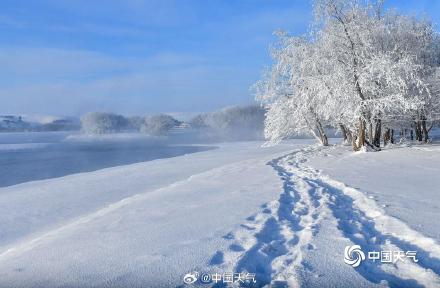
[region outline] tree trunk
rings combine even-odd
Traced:
[[[359,134],[358,144],[359,148],[365,146],[366,136],[366,128],[365,121],[362,119],[360,119],[359,128],[360,129]]]
[[[317,120],[317,128],[321,142],[323,146],[328,146],[328,139],[326,135],[325,131],[322,126],[320,122],[320,121]]]
[[[323,146],[328,146],[329,144],[327,136],[324,134],[322,135],[321,136],[321,142]]]
[[[358,135],[353,136],[352,139],[352,145],[353,151],[358,151],[363,147],[365,146],[366,142],[366,131],[365,122],[360,116],[359,121],[359,128]]]
[[[377,147],[380,147],[380,139],[382,131],[381,124],[381,119],[376,119],[375,128],[374,138],[372,144]]]
[[[345,127],[341,124],[339,124],[340,129],[342,134],[344,143],[348,141],[347,133],[346,132]]]
[[[422,129],[420,121],[416,121],[415,126],[416,141],[422,141]]]
[[[421,122],[421,126],[423,134],[423,140],[426,144],[427,143],[429,139],[429,135],[428,135],[429,133],[427,128],[426,121],[424,118]]]
[[[353,133],[348,129],[346,129],[347,139],[347,143],[350,143],[352,141],[353,135],[352,137]]]
[[[339,124],[340,129],[343,137],[344,143],[350,143],[351,141],[352,136],[351,135],[350,131],[348,131],[343,124]]]
[[[353,135],[351,143],[352,145],[352,150],[355,151],[359,151],[360,149],[357,144],[357,135]]]
[[[391,140],[391,129],[387,128],[385,132],[383,137],[384,145],[385,147]]]

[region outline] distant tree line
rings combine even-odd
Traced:
[[[76,119],[72,118],[56,119],[46,123],[31,122],[27,121],[22,116],[10,115],[0,115],[0,132],[35,132],[58,131],[72,131],[80,129],[80,123]]]
[[[225,108],[218,111],[198,114],[186,122],[180,121],[169,115],[161,114],[144,117],[136,116],[128,117],[114,113],[104,112],[91,112],[86,114],[81,117],[81,126],[84,133],[91,134],[103,134],[127,132],[139,132],[155,136],[163,136],[168,134],[172,129],[180,126],[189,130],[187,136],[195,137],[195,140],[250,140],[263,139],[263,135],[265,112],[263,108],[257,105],[238,107],[237,106]]]
[[[162,114],[146,117],[132,116],[134,117],[127,117],[118,114],[106,112],[91,112],[81,116],[81,127],[84,132],[90,134],[103,134],[127,132],[141,132],[152,135],[158,136],[167,134],[168,131],[175,126],[179,125],[181,122],[168,115]]]

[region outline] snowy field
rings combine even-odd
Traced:
[[[277,146],[261,148],[262,142],[244,142],[183,146],[191,149],[134,159],[128,163],[94,161],[100,164],[91,169],[66,170],[52,177],[22,178],[16,185],[0,182],[0,246],[0,287],[160,287],[193,286],[208,287],[214,283],[184,285],[183,276],[193,271],[210,273],[245,272],[256,273],[256,288],[271,284],[275,287],[440,287],[440,228],[436,222],[440,200],[440,145],[399,146],[376,153],[351,153],[350,147],[336,146],[321,148],[311,145],[315,141],[296,139]],[[16,141],[2,141],[0,168],[12,178],[27,159],[13,153],[27,152],[36,175],[43,160],[37,155],[47,153],[51,147],[59,147],[59,151],[75,153],[73,147],[114,147],[105,139],[86,139],[55,134],[38,134],[34,140],[20,134]],[[365,260],[356,269],[344,262],[344,248],[349,245],[360,245],[364,251],[417,251],[417,264],[408,259],[391,264]],[[138,144],[132,146],[151,153],[161,145],[140,145],[139,139],[127,141]],[[9,154],[15,156],[12,167],[4,158]]]

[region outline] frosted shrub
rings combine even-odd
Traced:
[[[252,105],[242,107],[238,106],[230,107],[210,113],[201,114],[194,117],[190,122],[191,126],[198,129],[203,129],[206,137],[213,138],[218,138],[226,140],[244,140],[261,139],[263,136],[265,110],[259,106]]]
[[[155,136],[165,135],[168,133],[170,129],[180,124],[180,122],[171,116],[163,114],[160,114],[145,118],[144,122],[141,126],[141,132],[151,135],[157,135]]]
[[[88,113],[81,117],[81,125],[82,129],[85,133],[92,134],[101,134],[114,133],[121,132],[126,130],[128,126],[128,122],[126,118],[121,115],[111,113],[103,112],[92,112]]]

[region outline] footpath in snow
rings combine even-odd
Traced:
[[[0,188],[0,281],[0,287],[127,287],[131,286],[152,287],[165,287],[181,285],[184,274],[196,268],[203,268],[207,266],[213,253],[222,247],[226,250],[227,240],[221,237],[239,225],[245,218],[259,210],[260,206],[278,196],[281,186],[278,177],[266,163],[272,159],[309,144],[309,139],[275,147],[261,148],[261,142],[219,144],[217,149],[170,158],[116,167]]]
[[[351,153],[347,147],[320,148],[309,145],[310,140],[296,140],[279,146],[262,149],[258,142],[248,143],[221,144],[218,149],[181,156],[21,184],[0,189],[0,208],[6,212],[0,219],[0,287],[185,287],[182,276],[193,271],[211,273],[244,272],[255,273],[256,283],[248,286],[302,287],[440,287],[440,261],[439,228],[434,222],[440,200],[436,187],[440,186],[439,170],[440,146],[395,147],[378,153]],[[343,261],[345,247],[359,245],[368,258],[368,251],[416,251],[418,262],[407,259],[389,264],[348,255],[358,267],[354,268]]]
[[[439,228],[434,229],[432,223],[438,212],[430,208],[417,218],[419,206],[429,200],[420,196],[428,196],[434,208],[440,201],[437,187],[440,187],[438,162],[440,147],[427,148],[422,146],[384,151],[380,153],[348,153],[349,148],[343,147],[321,149],[312,147],[300,150],[268,162],[278,174],[283,185],[279,198],[266,204],[261,212],[249,217],[243,228],[228,233],[229,249],[215,253],[223,257],[215,271],[255,271],[258,286],[271,285],[275,287],[371,287],[378,286],[401,287],[440,287],[440,246],[437,237],[431,238],[425,235],[438,235]],[[384,263],[379,260],[364,259],[356,269],[343,262],[345,246],[359,245],[367,256],[369,251],[391,251],[391,253],[416,251],[418,263],[403,257],[402,261],[392,258],[393,263]],[[425,184],[413,189],[411,177],[403,181],[406,172]],[[406,218],[417,224],[414,228],[396,216],[406,209]],[[388,201],[400,197],[408,202],[397,201],[392,205],[401,206],[389,212],[384,209],[391,207]],[[349,183],[355,183],[366,189],[352,187],[338,180],[342,178]],[[416,164],[428,157],[432,160],[423,162],[424,166]],[[375,196],[365,192],[377,188]],[[326,170],[316,170],[312,165]],[[381,204],[383,198],[389,204]],[[400,174],[405,168],[410,170]],[[381,186],[385,192],[381,194]],[[386,171],[381,174],[381,168]]]

